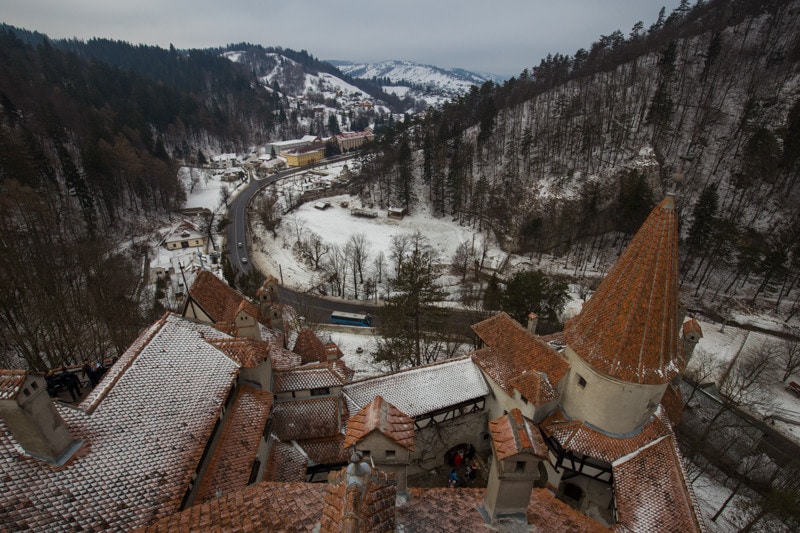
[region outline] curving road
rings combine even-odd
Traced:
[[[355,157],[354,154],[324,159],[317,164],[310,166],[285,170],[262,179],[256,179],[250,171],[250,181],[232,200],[228,209],[228,218],[230,222],[226,231],[226,241],[230,263],[237,274],[251,271],[254,267],[250,261],[244,262],[243,258],[248,258],[247,224],[246,220],[247,210],[251,200],[260,190],[277,181],[312,168]],[[278,293],[282,302],[293,307],[310,322],[327,323],[330,313],[335,310],[349,312],[366,312],[376,316],[379,305],[374,302],[345,300],[318,296],[280,286]],[[474,337],[470,326],[488,316],[488,314],[453,310],[446,310],[442,316],[442,322],[452,327],[454,331],[470,338]],[[374,317],[373,326],[380,325],[380,317]],[[242,247],[237,246],[242,242]]]

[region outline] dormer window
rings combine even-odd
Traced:
[[[578,375],[577,374],[578,382],[578,386],[583,389],[585,388],[587,383],[585,379],[582,376]]]

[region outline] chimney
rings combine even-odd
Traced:
[[[502,518],[514,518],[526,520],[525,514],[534,485],[540,477],[539,469],[541,462],[547,459],[547,448],[537,428],[531,420],[525,418],[518,409],[514,409],[509,413],[489,422],[489,430],[492,437],[492,452],[488,481],[483,503],[478,506],[478,511],[489,525]]]
[[[47,391],[47,383],[43,377],[29,374],[23,370],[0,370],[0,415],[16,441],[29,455],[61,467],[80,447],[83,441],[76,441],[70,433],[64,421],[58,413]]]
[[[528,333],[535,336],[538,322],[538,315],[531,311],[528,316],[527,329]]]

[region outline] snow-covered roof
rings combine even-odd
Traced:
[[[0,420],[0,461],[3,465],[3,492],[0,496],[0,508],[7,509],[1,516],[0,529],[24,529],[57,531],[127,529],[145,525],[151,521],[177,512],[238,371],[238,365],[203,339],[224,337],[221,333],[208,326],[192,322],[170,314],[146,330],[120,358],[78,408],[56,403],[56,408],[74,438],[85,442],[84,446],[67,465],[58,470],[24,452],[11,435],[5,423]]]
[[[349,412],[356,413],[380,395],[387,401],[412,418],[490,394],[490,390],[479,369],[468,357],[461,357],[373,378],[369,378],[346,385],[343,390]]]

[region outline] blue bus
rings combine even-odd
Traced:
[[[335,311],[330,314],[330,323],[337,324],[355,326],[371,327],[372,318],[370,314],[364,313],[351,313]]]

